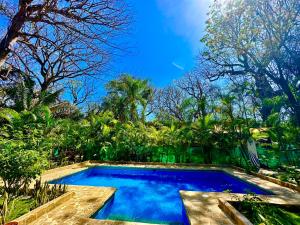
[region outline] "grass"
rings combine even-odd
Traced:
[[[253,202],[241,201],[243,202],[236,202],[230,203],[246,217],[255,225],[262,225],[260,224],[269,225],[300,225],[300,206],[285,206],[265,203]]]
[[[20,197],[21,198],[17,198],[14,202],[10,202],[9,205],[9,213],[7,216],[6,221],[8,222],[13,220],[27,213],[34,208],[35,208],[35,203],[34,199],[30,198]],[[0,204],[2,204],[3,200],[4,199],[0,198]]]

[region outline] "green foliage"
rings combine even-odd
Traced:
[[[280,168],[276,169],[272,175],[274,177],[283,181],[293,183],[297,185],[300,185],[300,176],[299,169],[295,168],[296,167],[286,166],[281,166]]]
[[[0,175],[4,182],[4,186],[7,191],[11,193],[16,193],[22,188],[27,188],[27,186],[30,182],[34,178],[41,173],[41,169],[44,168],[47,163],[44,156],[41,156],[38,151],[32,150],[24,149],[24,143],[16,142],[4,143],[5,147],[1,146],[2,148],[0,156],[0,164],[1,168]]]
[[[300,143],[300,128],[296,126],[289,121],[284,121],[279,113],[274,113],[268,117],[267,123],[268,127],[270,127],[267,131],[268,134],[272,141],[276,143],[276,149],[281,152],[284,153],[288,154],[288,152],[293,150],[295,149],[299,149]],[[287,157],[287,160],[289,160],[289,164],[297,166],[297,159],[295,162],[295,159]]]
[[[296,206],[292,207],[272,204],[268,203],[263,203],[260,198],[254,195],[246,195],[238,202],[232,202],[233,205],[250,220],[253,224],[257,225],[261,224],[272,225],[296,225],[300,224],[300,208]]]
[[[65,193],[66,193],[67,189],[66,185],[61,184],[59,185],[51,185],[51,186],[47,183],[43,183],[42,184],[40,180],[36,180],[36,182],[33,189],[28,192],[27,195],[11,196],[6,192],[0,195],[0,224],[3,225],[7,222],[11,221],[16,218],[17,218],[42,205],[60,196]]]
[[[6,217],[6,222],[11,221],[27,213],[33,209],[34,209],[34,200],[31,198],[27,198],[17,197],[19,198],[15,198],[9,205],[10,210],[10,214]]]
[[[248,80],[253,79],[255,84],[253,89],[258,94],[254,97],[258,97],[263,119],[272,111],[277,112],[281,110],[288,111],[290,117],[293,118],[296,124],[300,125],[300,112],[299,93],[297,90],[296,85],[299,79],[299,64],[297,56],[299,43],[299,29],[298,16],[298,11],[300,4],[298,0],[281,1],[279,0],[269,1],[259,0],[255,1],[239,0],[237,1],[215,1],[211,7],[209,14],[209,18],[206,25],[206,32],[202,40],[206,47],[202,57],[209,67],[209,75],[216,78],[223,76],[228,76],[236,80],[238,75]]]
[[[9,198],[7,193],[1,196],[0,194],[0,223],[1,225],[13,220],[27,213],[34,208],[34,201],[32,198],[28,197],[21,196],[12,198]]]
[[[115,115],[120,121],[124,122],[129,120],[135,122],[138,120],[145,121],[146,117],[146,108],[149,101],[151,100],[153,91],[149,84],[147,80],[136,79],[130,75],[123,74],[120,78],[109,82],[106,86],[108,93],[104,100],[103,107],[107,110],[113,111]]]
[[[8,122],[6,123],[11,123],[14,121],[12,120],[16,120],[20,119],[20,117],[19,112],[18,114],[15,110],[8,108],[4,108],[6,109],[1,109],[0,114],[0,121],[3,123]]]
[[[5,115],[6,121],[1,124],[0,143],[0,168],[1,166],[0,176],[4,182],[4,187],[7,192],[15,194],[20,191],[26,191],[27,187],[31,180],[41,173],[42,169],[47,167],[48,162],[47,161],[48,150],[51,145],[45,135],[50,122],[50,116],[49,111],[44,107],[40,110],[36,109],[35,113],[26,111],[20,113],[10,110],[5,109],[0,111],[0,114]]]
[[[9,202],[9,197],[7,192],[4,192],[3,197],[1,198],[3,198],[2,202],[0,206],[0,224],[2,225],[2,224],[4,225],[7,217],[9,214],[8,204]]]
[[[57,185],[57,184],[51,186],[47,183],[42,183],[41,180],[36,180],[34,187],[31,194],[33,199],[34,199],[35,204],[35,208],[36,207],[40,206],[58,197],[67,192],[67,187],[65,184],[61,184]]]
[[[9,102],[9,106],[15,110],[19,112],[26,110],[32,110],[39,107],[47,105],[47,106],[51,105],[56,102],[56,101],[63,90],[61,89],[53,91],[44,90],[38,91],[35,89],[35,81],[31,77],[24,73],[20,73],[17,80],[12,84],[8,85],[4,85],[0,90],[4,92],[6,101],[4,102]],[[6,103],[2,105],[7,105]]]
[[[28,190],[29,184],[41,174],[42,170],[49,167],[87,160],[180,163],[231,164],[241,166],[249,171],[254,169],[248,155],[247,142],[250,138],[256,139],[260,165],[278,169],[274,176],[282,180],[299,184],[300,150],[300,95],[296,85],[299,81],[299,36],[298,9],[300,4],[298,0],[281,1],[264,1],[231,0],[227,1],[215,1],[211,8],[206,28],[206,33],[202,40],[206,47],[201,57],[201,68],[191,72],[175,85],[160,90],[154,90],[150,85],[148,80],[138,79],[128,74],[124,74],[106,84],[107,94],[101,103],[85,114],[68,102],[56,104],[63,90],[49,91],[37,90],[33,79],[25,74],[20,74],[19,79],[0,88],[0,105],[7,108],[0,108],[0,177],[4,183],[4,192],[0,197],[0,214],[2,223],[55,198],[66,192],[66,186],[43,184],[38,179],[32,192]],[[257,196],[246,195],[238,207],[256,224],[299,224],[299,214],[279,207],[262,204]],[[217,79],[223,75],[231,78],[230,85],[224,82],[220,88],[215,87],[208,78]],[[78,94],[75,89],[80,88],[81,83],[73,83],[74,104],[78,103]],[[25,199],[23,195],[33,197]]]

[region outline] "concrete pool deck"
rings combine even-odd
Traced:
[[[116,189],[108,187],[100,187],[78,186],[68,185],[68,191],[74,192],[74,197],[50,211],[45,213],[36,220],[25,225],[31,225],[35,224],[44,225],[58,225],[62,224],[75,225],[131,225],[141,225],[144,223],[103,220],[97,220],[89,218],[101,207],[105,204],[108,199],[113,195]],[[204,169],[216,169],[224,171],[242,179],[255,184],[267,190],[272,191],[275,195],[269,196],[259,195],[264,201],[281,204],[300,204],[300,193],[296,191],[279,185],[252,175],[247,174],[239,170],[231,168],[224,168],[216,166],[198,166],[176,165],[150,164],[141,164],[137,163],[129,164],[112,164],[106,163],[84,162],[54,169],[46,171],[42,176],[42,181],[49,181],[63,177],[86,169],[92,166],[130,166],[144,168],[159,168]],[[239,194],[211,192],[180,191],[181,196],[191,225],[214,224],[235,224],[219,207],[218,199],[222,199],[226,201],[230,201],[234,198],[244,196],[244,194]]]

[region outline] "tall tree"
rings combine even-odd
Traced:
[[[148,104],[152,97],[153,90],[149,85],[148,80],[137,79],[127,74],[122,74],[119,79],[113,80],[108,83],[106,87],[108,94],[103,103],[104,108],[107,108],[111,110],[123,121],[128,119],[134,122],[140,119],[143,121],[145,121],[147,114],[146,112]]]
[[[154,112],[159,120],[166,122],[175,119],[181,121],[189,120],[190,122],[192,119],[192,115],[191,110],[192,108],[190,102],[186,97],[183,90],[173,85],[160,89],[157,89],[155,92],[153,104]]]
[[[90,98],[95,92],[94,86],[90,84],[89,83],[87,80],[71,80],[67,82],[66,85],[65,89],[67,93],[66,93],[70,99],[71,103],[76,106],[78,106],[84,103],[88,103],[90,99]]]
[[[226,75],[233,76],[241,75],[243,76],[250,75],[254,77],[258,91],[266,95],[270,92],[274,95],[274,89],[280,89],[287,96],[288,104],[286,107],[291,109],[293,117],[298,125],[300,125],[300,101],[299,97],[296,93],[296,84],[299,79],[300,45],[300,2],[297,0],[270,0],[266,1],[262,0],[249,0],[231,1],[224,2],[215,1],[210,13],[210,17],[207,23],[206,34],[202,41],[206,44],[207,50],[203,55],[215,69],[211,75],[217,77]]]
[[[51,32],[58,30],[64,35],[72,36],[77,45],[76,54],[84,54],[90,46],[92,49],[99,48],[95,55],[95,60],[101,52],[100,60],[105,56],[109,55],[111,49],[116,49],[117,47],[112,41],[114,36],[120,33],[119,32],[128,22],[128,16],[125,3],[121,0],[101,0],[97,1],[91,0],[43,0],[39,1],[35,0],[23,0],[17,1],[3,0],[0,4],[0,17],[8,21],[7,29],[5,34],[0,40],[0,68],[2,68],[1,78],[4,79],[11,73],[6,73],[4,65],[14,49],[33,39],[33,43],[39,42],[40,43],[45,42],[51,45],[55,45],[55,39]],[[60,50],[68,54],[68,48]],[[4,26],[6,23],[2,23]]]
[[[211,112],[211,107],[212,103],[216,101],[216,98],[218,91],[217,87],[213,86],[211,82],[203,76],[201,68],[187,73],[180,79],[175,81],[172,85],[162,89],[158,89],[155,94],[154,107],[156,115],[163,120],[177,119],[176,120],[188,122],[194,121],[201,117],[204,118],[207,114]]]
[[[194,103],[194,119],[197,119],[201,117],[203,118],[209,113],[208,105],[213,103],[216,99],[216,95],[218,94],[218,88],[214,85],[204,76],[204,72],[201,67],[191,71],[184,75],[182,78],[175,82],[178,87],[183,90],[188,98],[192,98]]]
[[[40,39],[32,38],[20,40],[21,45],[18,49],[12,50],[13,55],[8,62],[10,64],[19,68],[29,74],[30,77],[35,80],[41,90],[44,91],[48,90],[57,83],[67,79],[71,79],[79,77],[84,77],[86,78],[94,76],[99,73],[108,60],[107,56],[100,51],[99,52],[98,46],[90,46],[83,43],[78,43],[76,36],[65,34],[58,30],[54,30],[49,36],[51,35],[54,43],[50,43]]]

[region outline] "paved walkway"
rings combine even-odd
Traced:
[[[49,225],[57,225],[66,224],[71,225],[84,224],[81,218],[87,218],[91,216],[112,196],[115,191],[115,188],[102,188],[83,186],[69,186],[67,191],[71,191],[75,193],[75,196],[71,199],[64,203],[58,207],[45,214],[37,220],[30,224]]]
[[[218,198],[223,197],[227,193],[197,192],[185,191],[181,191],[180,193],[183,200],[186,211],[191,225],[219,225],[229,225],[234,224],[224,213],[218,206]]]
[[[59,225],[63,224],[74,225],[126,225],[130,225],[134,224],[138,225],[142,225],[142,223],[136,223],[119,221],[99,220],[90,219],[89,217],[95,213],[115,192],[115,188],[103,187],[73,186],[69,186],[69,191],[75,192],[75,197],[41,217],[30,225],[36,224],[43,225]],[[223,212],[218,206],[218,198],[222,198],[229,201],[233,196],[243,196],[234,194],[226,193],[201,192],[181,191],[180,193],[191,225],[233,224],[232,222]],[[250,182],[258,185],[275,193],[276,195],[269,197],[262,196],[262,198],[274,203],[287,204],[300,204],[300,194],[297,192],[262,179],[233,169],[226,168],[225,171]],[[59,178],[85,169],[89,166],[98,165],[109,165],[107,164],[83,163],[55,169],[48,171],[42,175],[42,180],[47,181]],[[126,164],[126,166],[147,167],[156,167],[202,169],[204,168],[215,169],[221,169],[217,167],[196,167],[169,165],[165,166],[159,165],[146,165]]]

